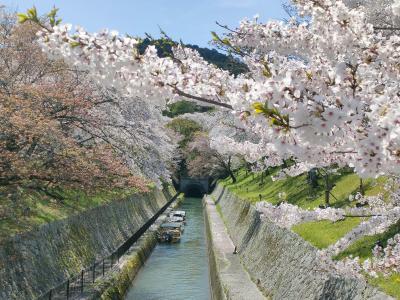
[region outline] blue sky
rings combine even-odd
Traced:
[[[142,36],[147,32],[155,36],[159,33],[158,25],[172,37],[177,40],[181,38],[184,42],[206,46],[211,38],[210,31],[219,31],[215,21],[234,27],[238,25],[239,21],[245,17],[252,18],[255,14],[259,14],[262,21],[270,19],[281,19],[286,16],[281,6],[283,0],[152,0],[116,0],[112,1],[96,0],[8,0],[0,2],[14,10],[23,11],[35,5],[40,13],[48,12],[54,5],[60,9],[59,13],[64,22],[80,25],[90,31],[97,31],[105,28],[114,29],[123,34],[127,33]]]

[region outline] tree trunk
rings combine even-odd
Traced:
[[[361,195],[364,196],[365,194],[365,192],[363,184],[363,180],[364,179],[360,178],[360,183],[359,187]]]
[[[286,160],[283,160],[283,167],[286,168],[288,167]]]
[[[325,176],[325,188],[326,186],[325,195],[325,203],[326,207],[329,207],[330,205],[330,190],[329,177],[327,173]]]
[[[229,176],[231,177],[232,181],[232,183],[236,183],[236,178],[232,171],[231,170],[227,171],[229,172]]]
[[[232,180],[232,183],[236,183],[236,178],[231,168],[231,156],[229,156],[228,160],[227,169],[230,176]]]

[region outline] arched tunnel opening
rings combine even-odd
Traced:
[[[203,197],[206,192],[207,191],[204,191],[203,187],[202,187],[198,185],[188,185],[185,190],[184,193],[186,197],[190,197],[199,198]]]

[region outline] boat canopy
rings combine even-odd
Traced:
[[[186,212],[184,211],[174,211],[172,212],[175,216],[176,215],[186,216]]]
[[[183,217],[179,216],[173,216],[169,218],[169,221],[173,223],[178,222],[182,222],[184,221]]]

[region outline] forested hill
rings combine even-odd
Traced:
[[[236,75],[247,72],[248,70],[245,64],[240,61],[236,58],[230,55],[226,55],[217,51],[218,50],[196,46],[198,45],[185,44],[185,46],[193,49],[197,50],[202,57],[207,61],[211,63],[224,70],[228,71],[232,74]],[[171,54],[172,42],[166,39],[149,40],[151,39],[145,37],[140,48],[140,51],[142,54],[149,45],[155,45],[158,51],[159,56],[163,57],[167,56]]]

